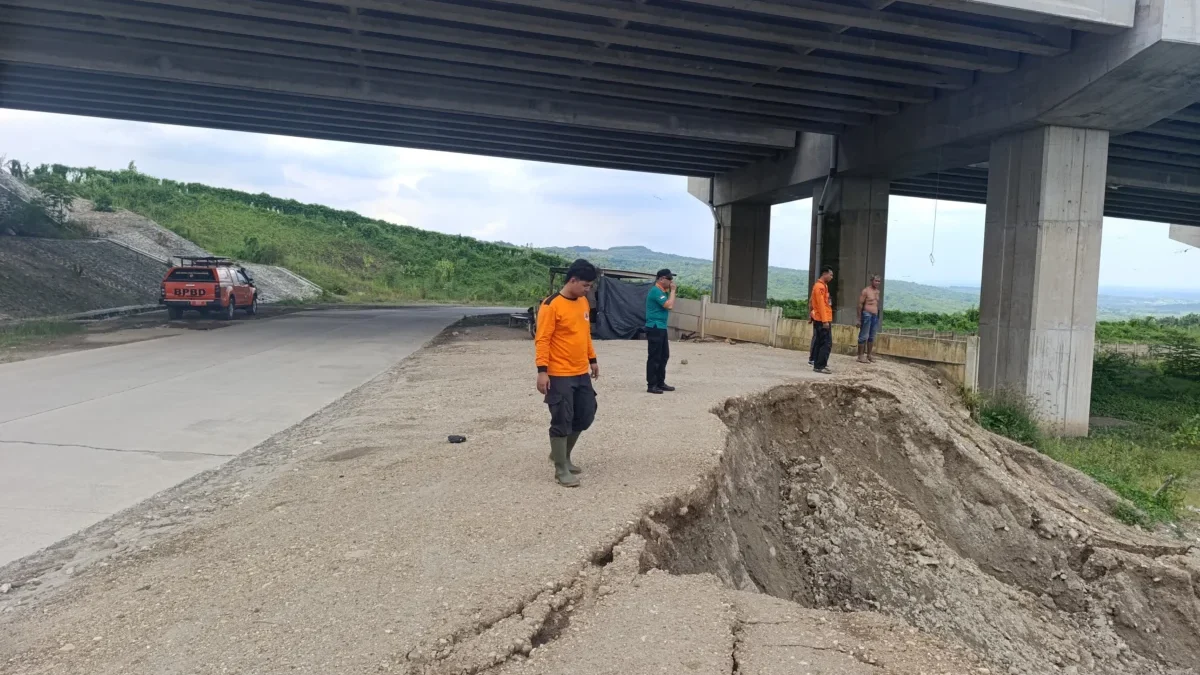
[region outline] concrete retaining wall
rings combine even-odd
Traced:
[[[812,325],[807,321],[782,318],[780,308],[754,308],[712,303],[706,295],[703,301],[679,299],[670,317],[669,326],[676,335],[693,334],[702,337],[725,338],[805,352],[809,350],[812,337]],[[974,389],[978,382],[978,337],[923,337],[881,333],[877,338],[875,352],[880,355],[936,369],[952,382]],[[851,355],[856,354],[858,329],[854,326],[834,324],[833,329],[834,352]]]
[[[84,239],[71,240],[22,237],[0,237],[0,319],[22,319],[58,316],[157,303],[160,282],[167,268],[165,264],[104,240]]]

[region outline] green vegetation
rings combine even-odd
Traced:
[[[1076,468],[1104,484],[1133,504],[1120,506],[1113,515],[1128,523],[1151,528],[1155,523],[1176,520],[1184,504],[1200,505],[1200,376],[1179,376],[1171,362],[1187,356],[1168,352],[1164,360],[1137,360],[1121,354],[1098,354],[1094,363],[1092,415],[1124,421],[1128,423],[1093,429],[1089,438],[1056,438],[1043,436],[1035,425],[1029,403],[1012,395],[968,397],[982,426],[1035,448],[1051,457]]]
[[[1176,447],[1165,443],[1163,435],[1140,429],[1132,428],[1128,430],[1095,431],[1088,439],[1046,439],[1038,449],[1054,459],[1079,469],[1131,502],[1135,509],[1121,505],[1112,514],[1127,523],[1149,527],[1156,523],[1174,521],[1185,502],[1196,503],[1196,492],[1188,492],[1187,484],[1194,481],[1200,470],[1200,446]]]
[[[35,177],[41,182],[41,196],[32,203],[18,202],[18,206],[0,217],[0,231],[11,230],[19,235],[54,238],[75,238],[85,234],[70,223],[67,217],[73,194],[66,179],[60,175],[52,173],[48,167],[39,167],[32,173],[17,160],[11,160],[5,164],[11,174],[17,179],[29,179]]]
[[[930,329],[939,331],[972,334],[978,332],[979,310],[973,307],[963,312],[951,313],[910,312],[892,310],[884,306],[884,320],[887,328],[903,328]]]
[[[981,398],[977,406],[977,415],[981,426],[993,432],[1034,448],[1041,446],[1044,437],[1034,417],[1032,407],[1028,399],[1011,392],[998,392]]]
[[[0,325],[0,348],[11,348],[33,342],[37,342],[83,332],[84,328],[80,324],[67,321],[45,320],[28,321],[5,325]]]
[[[353,212],[197,184],[188,184],[142,175],[132,163],[123,171],[105,171],[54,165],[20,169],[27,182],[34,187],[81,196],[108,208],[122,208],[142,214],[218,255],[287,266],[341,298],[359,303],[418,300],[525,304],[545,295],[548,281],[547,268],[567,262],[556,256],[525,248],[483,242],[467,237],[442,234],[368,218]]]
[[[782,308],[782,314],[783,318],[808,320],[809,316],[809,304],[807,300],[793,299],[785,299],[783,300],[771,298],[767,302],[768,307],[777,306]]]
[[[1183,316],[1149,317],[1117,321],[1099,321],[1096,325],[1096,342],[1104,344],[1144,344],[1166,346],[1183,344],[1200,339],[1200,314],[1188,314]],[[973,307],[962,312],[948,313],[899,311],[890,308],[890,301],[884,311],[884,328],[911,328],[972,334],[977,333],[980,315],[978,309]]]
[[[1167,344],[1179,336],[1200,338],[1200,314],[1193,313],[1181,316],[1135,318],[1122,321],[1102,321],[1097,323],[1096,338],[1099,343]]]

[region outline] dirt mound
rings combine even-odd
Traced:
[[[721,463],[709,486],[652,514],[642,527],[649,542],[646,564],[679,573],[712,573],[734,588],[760,591],[810,607],[883,612],[972,647],[1002,673],[1200,673],[1200,555],[1186,544],[1141,533],[1106,516],[1117,498],[1081,474],[978,428],[945,394],[920,380],[879,373],[871,383],[824,382],[779,386],[760,396],[731,399],[717,412],[731,429]]]

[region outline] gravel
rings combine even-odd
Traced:
[[[534,388],[531,340],[497,340],[498,332],[481,328],[443,341],[255,451],[93,528],[55,550],[0,570],[0,583],[46,576],[40,587],[22,586],[0,600],[0,664],[4,673],[33,673],[55,664],[66,673],[303,673],[364,672],[386,662],[397,671],[408,666],[408,654],[446,639],[453,645],[514,613],[548,586],[562,586],[616,543],[648,508],[670,493],[685,492],[713,467],[723,445],[723,424],[707,411],[725,397],[810,373],[797,354],[757,347],[677,343],[672,348],[691,364],[670,369],[669,380],[680,390],[666,398],[644,395],[644,344],[601,343],[600,411],[595,427],[583,436],[573,456],[586,470],[581,488],[569,492],[556,485],[546,456],[548,416]],[[52,581],[64,566],[77,570],[70,581]],[[467,444],[446,444],[449,434],[467,435]]]
[[[585,470],[581,489],[556,486],[546,455],[547,412],[533,386],[532,343],[516,330],[481,327],[441,336],[432,346],[308,420],[254,450],[31,558],[0,569],[0,582],[13,586],[0,600],[0,672],[10,675],[52,672],[97,674],[325,673],[740,673],[984,673],[998,661],[992,643],[967,648],[950,615],[968,603],[969,583],[979,583],[989,604],[1013,615],[978,619],[991,625],[1081,631],[1075,623],[1020,623],[1025,579],[975,576],[975,563],[936,527],[936,483],[919,507],[922,481],[904,477],[909,460],[930,480],[959,437],[985,442],[931,381],[897,365],[858,366],[835,356],[836,377],[816,383],[802,353],[745,345],[676,342],[668,379],[679,391],[658,398],[644,394],[644,343],[601,343],[598,423],[581,438],[573,457]],[[1107,494],[1083,476],[996,444],[966,452],[978,465],[952,473],[993,504],[1056,498],[1041,522],[1056,527],[1066,503],[1083,504],[1091,545],[1127,542],[1102,556],[1132,566],[1145,550],[1180,558],[1178,545],[1127,530],[1102,515]],[[894,429],[906,454],[862,436],[879,413],[861,395],[839,408],[856,421],[841,431],[832,418],[810,415],[802,402],[817,387],[867,388],[876,379],[901,402],[888,413],[920,419]],[[934,610],[902,602],[837,576],[839,562],[883,577],[910,595],[938,584],[961,584],[951,593],[926,595]],[[1143,560],[1176,589],[1187,587],[1186,563]],[[820,459],[804,443],[819,422],[834,453]],[[1007,466],[999,496],[972,475],[997,480],[998,466]],[[814,567],[772,565],[805,553]],[[1039,672],[1024,654],[1008,672]],[[1062,661],[1064,672],[1090,672],[1080,663]],[[1034,543],[1044,553],[1072,543]],[[983,545],[982,563],[1003,561]],[[450,434],[466,435],[467,444],[447,444]],[[800,599],[807,608],[760,592]],[[1187,613],[1187,600],[1178,599],[1172,611]],[[985,536],[1003,540],[988,520]],[[935,453],[914,450],[929,438]],[[1011,542],[1033,542],[1014,530]],[[884,562],[870,569],[872,550]]]

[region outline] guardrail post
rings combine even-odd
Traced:
[[[710,295],[702,295],[698,330],[700,338],[702,339],[706,337],[707,309],[710,302]]]
[[[770,307],[771,315],[769,337],[769,346],[773,348],[777,346],[777,338],[779,330],[779,324],[782,314],[782,308],[778,306]]]
[[[968,336],[966,339],[966,359],[965,368],[964,387],[969,390],[974,391],[978,389],[979,367],[979,346],[980,338],[977,336]]]

